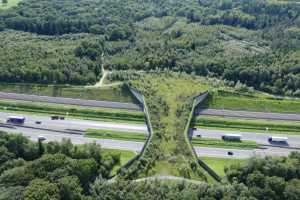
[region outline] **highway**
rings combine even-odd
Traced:
[[[296,121],[300,121],[300,114],[292,113],[294,114],[288,113],[276,113],[260,112],[242,111],[228,110],[208,109],[198,109],[195,111],[196,115],[206,115],[219,116],[228,117],[247,118],[263,119],[278,120],[283,120]]]
[[[38,135],[42,135],[46,137],[48,141],[60,140],[63,138],[70,138],[74,144],[79,144],[88,143],[94,141],[102,145],[103,148],[108,148],[125,150],[140,151],[144,144],[140,142],[124,141],[105,139],[97,139],[87,138],[82,135],[84,130],[91,128],[100,129],[119,130],[125,132],[139,132],[147,134],[147,127],[143,124],[122,124],[118,123],[84,120],[67,118],[64,120],[51,120],[49,116],[37,116],[25,114],[20,114],[26,118],[25,127],[8,127],[0,126],[0,130],[8,132],[21,133],[29,137],[33,140],[37,140]],[[203,147],[195,147],[196,152],[200,156],[223,157],[221,158],[232,157],[227,155],[227,151],[232,151],[234,154],[233,158],[247,158],[256,155],[279,155],[277,156],[286,155],[295,149],[276,147],[264,146],[266,149],[245,150],[227,149]],[[267,138],[271,134],[243,132],[234,132],[241,134],[243,140],[253,140],[261,144],[268,145]],[[226,133],[230,133],[230,131],[210,130],[202,129],[198,129],[193,133],[202,135],[202,137],[213,138],[221,138],[222,135]],[[300,136],[293,136],[289,136],[289,145],[292,147],[300,147]],[[5,122],[8,116],[17,115],[12,113],[0,112],[0,121]],[[42,125],[35,124],[35,121],[41,121]],[[78,134],[71,134],[62,131],[70,131]],[[40,130],[39,128],[49,129],[47,130]],[[29,128],[34,127],[36,128]]]
[[[114,140],[106,139],[99,139],[87,138],[82,135],[71,134],[61,133],[50,131],[37,130],[29,128],[17,127],[15,129],[3,127],[0,127],[0,130],[12,133],[22,133],[26,136],[35,141],[37,141],[38,136],[41,135],[45,136],[47,139],[47,141],[60,141],[64,138],[69,138],[75,144],[79,144],[90,143],[94,141],[99,144],[104,148],[126,150],[139,152],[143,148],[143,143],[139,142],[127,141]],[[245,159],[251,157],[255,155],[264,156],[268,155],[277,156],[287,156],[293,149],[288,149],[276,147],[270,147],[266,149],[245,150],[229,149],[214,148],[204,147],[195,147],[195,151],[199,157],[211,157],[228,158]],[[231,151],[235,154],[232,156],[227,155],[227,151]]]
[[[198,129],[193,132],[194,135],[200,135],[205,138],[210,138],[219,139],[225,134],[232,133],[236,134],[240,134],[242,138],[242,140],[249,140],[256,141],[258,144],[269,145],[268,138],[271,136],[281,136],[288,137],[288,143],[290,147],[296,147],[300,148],[300,132],[299,135],[290,135],[266,133],[261,133],[245,132],[235,131],[215,130],[205,129],[201,128],[203,129]]]
[[[81,106],[100,107],[112,108],[119,109],[136,110],[140,110],[139,106],[132,103],[128,103],[114,102],[106,101],[88,100],[69,98],[58,97],[42,96],[34,95],[22,94],[12,93],[0,92],[0,99],[5,99],[18,100],[36,102],[54,103],[59,104],[77,105]]]
[[[145,125],[143,124],[126,124],[109,122],[105,122],[86,120],[75,119],[66,117],[65,120],[51,120],[50,116],[44,116],[24,114],[18,114],[6,112],[0,112],[0,122],[6,122],[7,117],[16,115],[25,117],[25,126],[30,126],[40,128],[46,128],[56,130],[69,130],[73,130],[79,132],[85,131],[87,129],[101,129],[116,130],[120,130],[130,132],[142,132],[146,133],[147,129]],[[36,121],[40,121],[43,122],[39,125],[35,123]]]
[[[100,107],[133,110],[140,110],[140,107],[138,105],[131,103],[112,102],[108,101],[86,100],[82,99],[78,99],[58,97],[40,96],[36,95],[32,95],[12,93],[0,92],[0,99],[22,100],[23,101],[40,102],[51,103],[62,104],[77,105],[81,106]],[[283,120],[300,121],[300,114],[298,113],[291,114],[287,113],[277,113],[263,112],[241,111],[230,110],[210,109],[197,109],[196,112],[197,115],[206,115],[221,116],[230,117],[249,118],[264,119]]]

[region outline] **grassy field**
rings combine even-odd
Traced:
[[[196,119],[196,126],[199,127],[206,128],[210,128],[226,130],[247,131],[267,133],[267,132],[285,134],[300,134],[300,122],[294,121],[296,122],[287,121],[255,119],[247,119],[229,118],[214,116],[198,116]]]
[[[247,160],[236,159],[222,158],[203,157],[202,157],[200,159],[203,161],[211,168],[220,176],[223,177],[225,176],[225,172],[224,169],[232,165],[239,164],[245,164]]]
[[[0,1],[0,10],[3,9],[7,9],[17,5],[21,0],[7,0],[7,3],[6,4],[1,2],[3,1],[1,0]]]
[[[105,139],[112,139],[119,140],[132,141],[145,142],[147,137],[147,134],[143,133],[133,132],[112,131],[113,130],[102,130],[88,129],[85,134],[86,137],[96,138]]]
[[[66,116],[67,112],[69,117],[73,117],[77,118],[86,119],[106,121],[122,122],[131,123],[144,123],[144,113],[137,111],[129,111],[117,109],[101,108],[84,107],[76,106],[55,104],[41,103],[37,103],[20,101],[0,100],[0,111],[10,112],[25,113],[33,114],[38,115],[42,114],[43,115],[62,115]]]
[[[254,141],[245,141],[245,140],[238,142],[240,141],[224,141],[220,139],[202,138],[193,138],[192,140],[192,144],[195,146],[212,147],[221,148],[240,149],[252,149],[259,148],[259,145]]]
[[[66,85],[53,85],[31,84],[14,84],[0,83],[0,91],[5,92],[9,92],[27,94],[31,94],[45,96],[63,97],[72,98],[86,99],[93,100],[113,101],[120,102],[133,102],[133,99],[127,88],[123,86],[123,84],[110,87],[97,88],[97,87],[74,86]]]
[[[255,94],[251,95],[244,95],[232,92],[222,91],[223,92],[217,91],[213,91],[204,103],[202,107],[218,109],[242,110],[266,112],[292,113],[300,113],[300,99],[277,99],[271,96]]]
[[[104,156],[109,155],[120,155],[120,161],[119,165],[115,166],[113,170],[112,169],[112,174],[110,175],[115,175],[118,169],[125,164],[136,155],[136,153],[132,151],[119,150],[113,149],[102,149],[104,154]]]

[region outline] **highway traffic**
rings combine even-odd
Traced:
[[[96,139],[88,138],[83,136],[84,131],[89,128],[111,130],[118,130],[128,132],[129,135],[132,132],[139,132],[147,134],[147,129],[145,124],[124,124],[108,122],[92,121],[88,120],[72,119],[67,118],[63,120],[51,120],[50,116],[44,116],[22,115],[27,119],[23,126],[5,126],[7,117],[13,115],[17,115],[12,113],[0,112],[0,121],[2,122],[2,126],[0,126],[0,130],[13,133],[22,133],[26,136],[30,137],[33,140],[37,140],[38,136],[42,135],[49,141],[61,140],[64,138],[69,138],[76,144],[81,144],[95,141],[103,146],[103,148],[119,149],[123,150],[140,151],[144,144],[140,142],[114,140],[108,139]],[[238,132],[244,140],[252,140],[257,142],[257,143],[266,145],[261,149],[247,150],[227,149],[203,147],[195,147],[196,153],[200,156],[217,157],[246,158],[250,157],[254,155],[259,155],[263,156],[268,155],[281,156],[286,155],[300,147],[300,136],[289,136],[289,144],[291,148],[268,146],[268,137],[272,134],[243,132]],[[213,138],[221,138],[221,136],[231,132],[227,131],[214,130],[198,129],[193,134],[201,134],[202,137]],[[233,156],[227,155],[228,151],[233,152]],[[40,121],[42,124],[36,124],[36,121]]]

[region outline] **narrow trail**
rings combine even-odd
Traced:
[[[107,87],[116,86],[122,84],[121,82],[118,82],[107,84],[104,83],[107,77],[110,73],[112,73],[111,71],[107,70],[105,70],[104,65],[104,55],[102,52],[101,59],[101,72],[102,76],[99,81],[94,84],[95,85],[86,86],[84,86],[88,88],[95,87],[99,88],[102,87]]]

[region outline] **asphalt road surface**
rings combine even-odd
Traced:
[[[42,102],[51,103],[64,104],[84,106],[99,107],[114,108],[119,109],[136,110],[140,110],[140,107],[138,105],[131,103],[112,102],[108,101],[86,100],[82,99],[78,99],[58,97],[43,96],[33,95],[22,94],[12,93],[0,92],[0,99],[6,99],[19,100],[35,102]],[[262,112],[240,111],[229,110],[207,109],[199,109],[195,112],[199,115],[205,115],[224,116],[228,117],[251,118],[264,119],[285,120],[300,121],[300,114],[294,114],[274,113]]]
[[[30,126],[40,128],[46,128],[56,130],[74,130],[80,132],[80,131],[84,131],[87,129],[101,129],[116,130],[120,130],[130,132],[142,132],[147,133],[147,129],[145,125],[143,124],[126,124],[109,122],[105,122],[86,120],[74,119],[66,117],[65,120],[51,120],[50,116],[44,116],[24,114],[18,114],[6,112],[0,112],[0,122],[6,122],[6,119],[10,116],[21,116],[25,117],[25,121],[24,125],[26,126]],[[40,121],[43,122],[39,125],[35,123],[36,121]]]
[[[143,144],[140,142],[124,141],[105,139],[97,139],[87,138],[82,135],[71,134],[58,132],[64,130],[74,130],[83,131],[89,128],[104,129],[127,131],[129,135],[132,132],[142,132],[147,134],[147,127],[143,124],[119,124],[107,122],[73,119],[66,118],[65,120],[51,120],[50,117],[29,115],[19,114],[27,119],[25,125],[40,128],[47,128],[50,130],[40,130],[32,128],[20,127],[0,127],[0,130],[16,133],[22,133],[26,136],[30,137],[33,140],[37,140],[38,135],[42,135],[46,137],[48,141],[60,140],[63,138],[70,138],[74,144],[79,144],[88,143],[94,141],[100,144],[105,148],[138,151],[142,150]],[[245,150],[227,149],[200,147],[195,147],[196,152],[200,156],[218,157],[225,158],[229,157],[236,158],[247,158],[256,155],[262,155],[260,156],[271,155],[284,156],[289,154],[294,149],[289,149],[277,147],[266,147],[266,149]],[[260,134],[245,132],[239,132],[244,140],[254,140],[259,143],[266,144],[268,134]],[[222,134],[229,133],[226,131],[221,131],[200,129],[195,132],[200,133],[203,137],[220,138]],[[300,146],[300,136],[288,136],[289,138],[290,146]],[[7,116],[16,115],[16,114],[0,112],[0,121],[6,121]],[[228,156],[227,152],[232,151],[235,156]],[[42,121],[41,125],[35,124],[35,121]]]
[[[198,129],[193,132],[194,136],[199,135],[200,135],[203,137],[208,138],[221,139],[222,135],[227,134],[233,133],[236,134],[240,134],[243,141],[244,140],[249,140],[256,141],[258,144],[269,145],[268,138],[271,136],[281,136],[288,137],[288,145],[291,147],[296,147],[300,148],[300,134],[298,135],[290,135],[266,133],[262,133],[244,132],[230,131],[218,130]]]
[[[65,138],[69,138],[75,144],[79,144],[90,143],[94,141],[99,144],[104,148],[126,150],[139,152],[143,146],[143,142],[123,141],[118,140],[102,139],[96,139],[83,137],[83,135],[79,135],[59,133],[52,131],[47,131],[37,130],[29,128],[17,127],[15,129],[3,127],[0,127],[0,131],[1,130],[12,133],[22,133],[26,136],[35,141],[37,141],[38,136],[42,135],[47,138],[47,141],[59,141]],[[268,155],[277,156],[286,156],[293,150],[289,149],[285,149],[277,147],[271,147],[267,149],[244,150],[228,149],[215,148],[201,147],[195,147],[195,150],[198,156],[209,157],[229,158],[244,159],[251,157],[255,155],[264,156]],[[227,151],[231,151],[235,154],[232,156],[227,155]]]
[[[53,103],[60,104],[77,105],[82,106],[101,107],[112,108],[121,109],[136,110],[140,110],[139,106],[132,103],[123,103],[117,102],[103,101],[91,100],[75,99],[71,98],[55,97],[46,96],[30,95],[24,94],[10,93],[0,92],[0,98],[2,99],[23,100],[23,101],[40,102]]]
[[[0,112],[0,122],[6,122],[7,117],[16,115],[25,117],[26,119],[24,125],[30,127],[43,128],[60,131],[68,131],[83,132],[88,129],[100,129],[113,130],[125,132],[138,132],[147,134],[147,128],[145,124],[129,124],[109,122],[94,121],[88,120],[75,119],[66,117],[65,120],[51,120],[50,116],[42,116],[27,114],[17,114],[6,112]],[[239,132],[235,131],[215,130],[207,129],[198,129],[194,131],[194,135],[200,134],[202,137],[220,139],[222,135],[229,133],[234,133],[242,135],[242,140],[251,140],[255,141],[260,144],[268,145],[268,138],[275,134],[269,133]],[[289,138],[288,142],[291,147],[300,147],[300,135],[292,135],[276,134],[276,136],[285,136]],[[40,125],[35,123],[37,120],[42,122]]]
[[[206,115],[221,116],[228,117],[247,118],[263,119],[278,120],[285,120],[296,121],[300,121],[300,114],[279,113],[277,113],[259,112],[241,111],[228,110],[208,109],[198,109],[196,112],[197,115]]]

